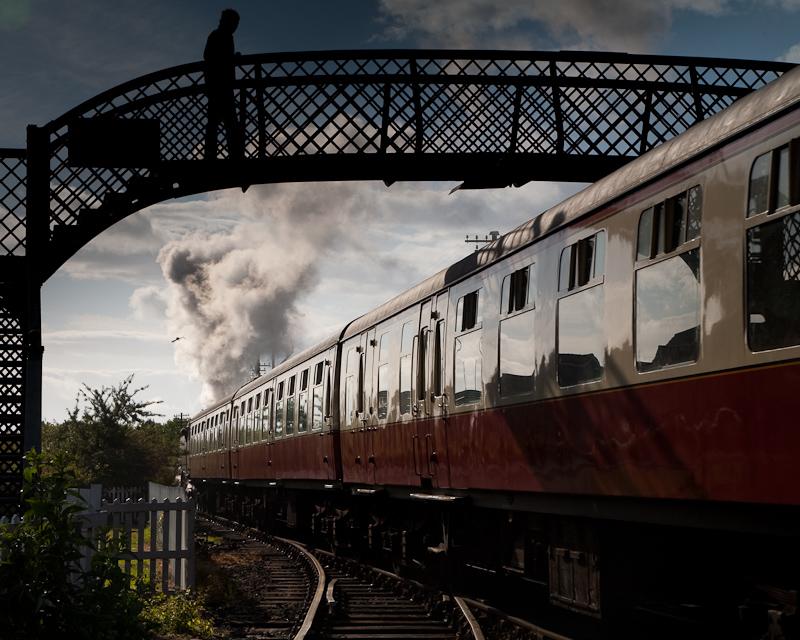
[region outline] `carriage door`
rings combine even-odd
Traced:
[[[367,332],[348,340],[344,347],[343,359],[344,363],[342,398],[344,405],[340,406],[342,418],[341,435],[343,474],[347,482],[365,482],[367,475],[365,469],[367,465],[366,455],[366,418],[364,393],[365,377],[365,347],[367,343]]]
[[[327,480],[337,480],[337,453],[335,449],[332,409],[333,377],[336,365],[336,350],[332,349],[327,352],[325,359],[320,362],[320,375],[315,371],[315,385],[313,393],[313,420],[314,428],[320,430],[318,439],[321,443],[320,453],[322,463],[325,467]]]
[[[442,293],[436,298],[434,307],[431,312],[428,330],[428,346],[427,397],[431,419],[424,424],[428,425],[425,432],[427,465],[435,486],[449,486],[446,444],[446,434],[448,410],[448,398],[446,392],[446,330],[449,293]]]
[[[364,360],[365,364],[363,380],[364,388],[364,436],[365,452],[364,459],[367,482],[374,483],[376,478],[375,467],[376,463],[374,437],[378,422],[377,409],[377,376],[378,344],[376,336],[376,327],[368,331],[365,346]]]
[[[416,338],[414,366],[414,398],[413,413],[415,417],[416,430],[414,438],[414,461],[415,471],[424,484],[428,484],[432,476],[431,472],[430,461],[431,440],[433,436],[433,432],[431,423],[433,407],[429,390],[430,348],[432,344],[430,332],[432,300],[423,303],[420,312],[419,327]]]

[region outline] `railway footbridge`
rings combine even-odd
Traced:
[[[17,510],[24,450],[40,443],[42,353],[40,291],[42,283],[87,242],[125,216],[163,200],[209,190],[267,182],[343,180],[453,180],[469,188],[518,186],[532,180],[593,181],[786,72],[792,65],[776,62],[572,52],[381,51],[371,50],[252,55],[237,58],[233,100],[244,145],[232,158],[223,143],[212,157],[206,157],[207,97],[202,62],[169,68],[120,85],[89,100],[44,126],[29,126],[25,149],[0,149],[0,515]]]

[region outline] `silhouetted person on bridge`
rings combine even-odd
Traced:
[[[240,16],[234,9],[224,9],[221,15],[219,25],[208,37],[204,52],[205,74],[208,102],[207,123],[204,158],[210,161],[217,158],[218,131],[220,122],[224,124],[229,157],[235,159],[243,159],[243,145],[241,132],[236,114],[234,94],[235,68],[234,62],[236,55],[233,35],[239,25]]]

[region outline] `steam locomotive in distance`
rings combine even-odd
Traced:
[[[794,70],[379,307],[348,323],[337,335],[297,355],[190,420],[190,472],[205,508],[313,534],[337,548],[358,548],[396,566],[431,566],[445,557],[449,570],[497,581],[501,576],[544,593],[549,604],[601,621],[649,619],[756,634],[768,623],[790,628],[800,578],[800,73]]]

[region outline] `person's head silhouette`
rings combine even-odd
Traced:
[[[240,19],[238,12],[233,9],[229,8],[222,11],[219,24],[219,30],[232,34],[235,32],[238,26]]]

